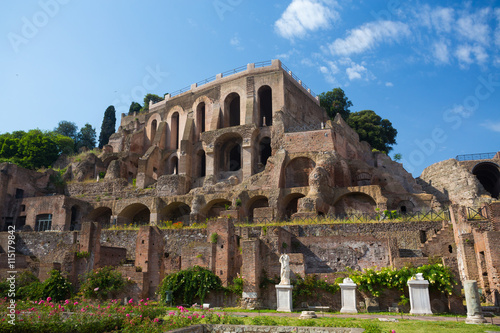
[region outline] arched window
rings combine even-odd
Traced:
[[[152,121],[151,125],[150,138],[150,139],[152,143],[156,135],[157,125],[157,121],[156,119]]]
[[[197,138],[199,139],[201,133],[205,132],[205,104],[206,103],[202,102],[197,106],[196,117],[196,125],[198,137]]]
[[[258,95],[259,101],[259,126],[272,126],[272,89],[268,86],[264,86],[259,89]]]
[[[223,118],[227,119],[226,126],[239,126],[240,124],[240,96],[236,93],[231,93],[226,97],[224,105],[225,109],[225,117]]]
[[[179,149],[179,114],[180,113],[176,112],[172,115],[171,134],[171,148],[174,149]]]

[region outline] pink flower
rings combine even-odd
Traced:
[[[93,291],[98,291],[99,289],[99,287],[97,287],[93,289],[95,290]]]
[[[53,299],[51,297],[47,297],[47,302],[49,302]]]
[[[127,302],[130,304],[134,303],[133,302],[133,299],[131,299]]]
[[[149,301],[149,298],[145,299],[148,301]]]
[[[77,304],[78,306],[78,302],[74,302],[75,307]]]
[[[142,315],[139,315],[140,318],[142,318]]]
[[[149,305],[147,304],[149,303],[144,303],[145,306]]]
[[[159,322],[159,320],[160,319],[156,318],[155,317],[154,322]]]
[[[201,315],[201,318],[205,318],[205,316],[203,315]]]
[[[65,304],[69,304],[70,302],[67,298],[65,301]]]
[[[43,304],[44,302],[44,300],[40,300],[38,304]]]
[[[192,319],[192,317],[190,316],[186,317],[189,319]]]
[[[130,317],[130,313],[129,315],[127,312],[126,317]]]

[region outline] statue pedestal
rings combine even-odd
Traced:
[[[277,294],[277,311],[290,312],[291,312],[293,308],[292,299],[292,292],[293,286],[291,285],[275,285]]]

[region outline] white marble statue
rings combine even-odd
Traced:
[[[289,256],[286,254],[282,254],[279,260],[281,264],[281,280],[279,284],[282,285],[290,285],[290,277]]]

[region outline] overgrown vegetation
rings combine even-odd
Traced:
[[[191,268],[167,275],[162,281],[159,286],[157,292],[162,302],[165,302],[166,292],[169,290],[173,292],[173,299],[174,303],[178,303],[193,304],[193,300],[197,298],[203,303],[204,299],[210,291],[215,291],[223,289],[220,278],[211,271],[205,268],[195,266]]]
[[[103,267],[105,268],[96,269],[88,273],[83,276],[80,291],[86,298],[97,299],[103,300],[116,297],[119,292],[123,291],[126,286],[130,281],[124,278],[121,273],[117,272],[113,267]]]
[[[453,291],[453,286],[457,284],[449,267],[446,267],[439,263],[425,265],[418,267],[405,267],[396,270],[390,267],[386,267],[378,270],[372,268],[361,271],[349,270],[349,276],[358,286],[359,290],[377,298],[383,290],[390,289],[394,289],[404,294],[407,289],[407,282],[418,273],[423,273],[424,279],[428,280],[430,289],[451,295]]]

